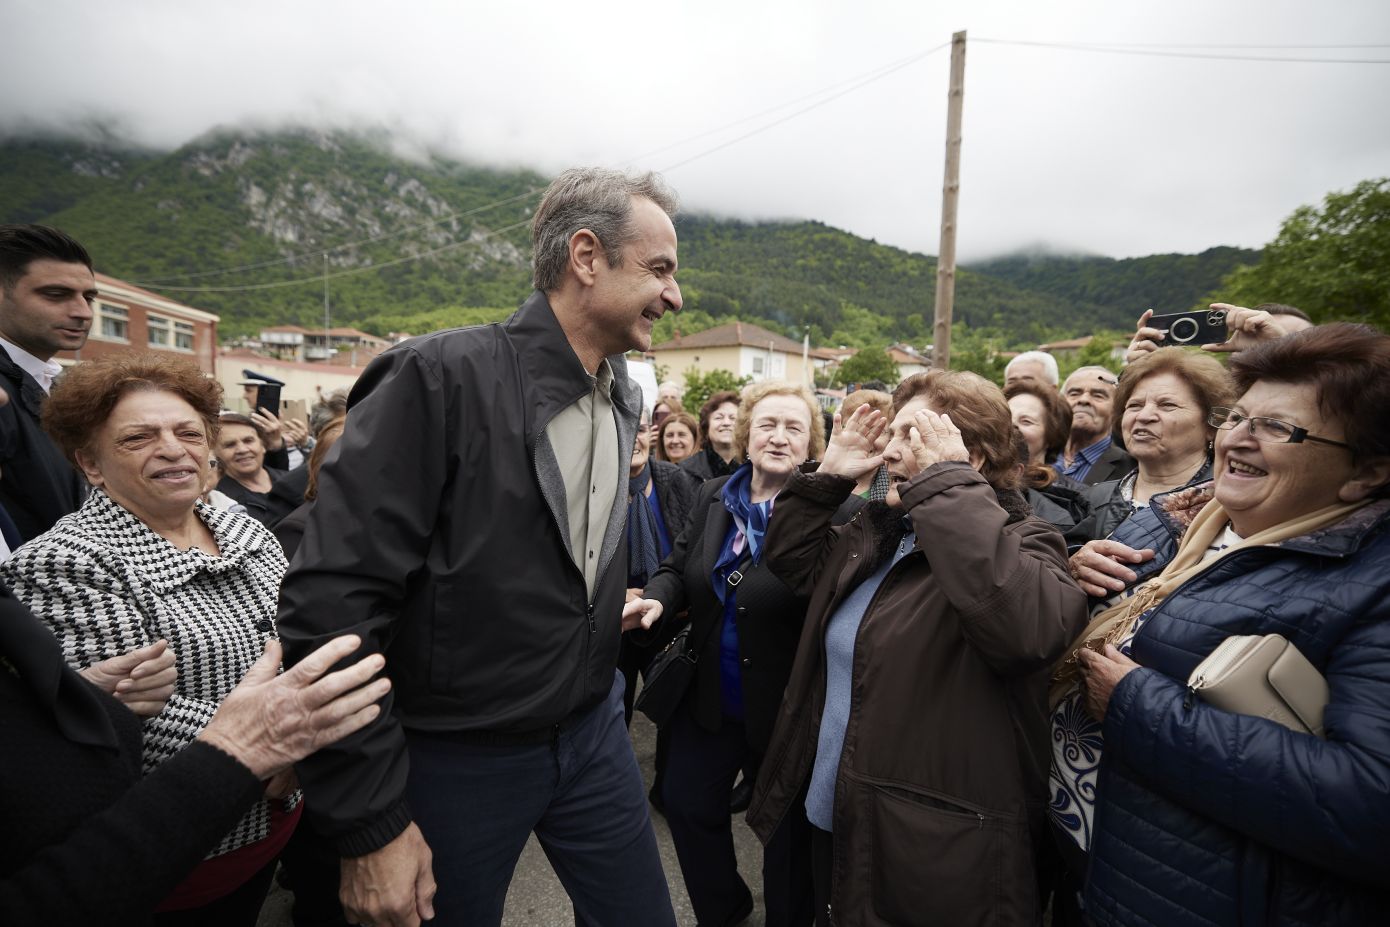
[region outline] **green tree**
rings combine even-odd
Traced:
[[[1340,320],[1366,322],[1390,331],[1390,275],[1386,269],[1390,261],[1390,178],[1365,180],[1348,193],[1334,192],[1326,196],[1322,209],[1307,205],[1299,207],[1285,220],[1277,237],[1265,248],[1259,264],[1238,268],[1226,277],[1220,289],[1202,304],[1217,300],[1251,307],[1265,301],[1296,305],[1319,322]]]
[[[682,398],[682,406],[693,414],[698,416],[698,410],[711,395],[722,391],[739,391],[751,381],[751,377],[736,377],[732,372],[722,369],[715,369],[703,374],[692,367],[685,372],[685,391]]]
[[[900,379],[898,370],[884,346],[864,347],[847,359],[840,366],[838,381],[844,384],[853,384],[876,380],[880,380],[892,387]]]
[[[1100,366],[1118,374],[1123,365],[1122,359],[1113,357],[1112,353],[1116,342],[1128,342],[1130,336],[1119,332],[1109,330],[1096,332],[1091,341],[1068,360],[1060,360],[1059,370],[1062,381],[1074,371],[1085,366]]]

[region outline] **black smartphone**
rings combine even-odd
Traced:
[[[263,409],[268,410],[271,414],[278,417],[281,407],[281,384],[263,383],[257,387],[256,402],[254,412]]]
[[[1225,310],[1208,309],[1152,316],[1146,325],[1164,332],[1164,345],[1198,345],[1223,343],[1228,340]]]

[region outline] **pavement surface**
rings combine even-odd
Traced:
[[[565,892],[536,840],[532,837],[521,856],[508,894],[503,921],[504,927],[570,927],[574,924],[572,908]],[[740,872],[755,896],[754,913],[744,924],[748,927],[762,927],[764,922],[761,875],[761,845],[739,815],[733,819],[733,831]],[[670,833],[662,816],[653,812],[653,823],[678,922],[683,927],[695,927],[696,920],[685,890]],[[646,788],[653,782],[653,763],[656,734],[655,727],[640,713],[634,715],[631,734]],[[293,927],[290,913],[291,895],[275,884],[262,910],[257,927]]]

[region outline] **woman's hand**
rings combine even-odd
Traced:
[[[299,787],[295,769],[291,766],[274,775],[268,782],[264,792],[264,797],[268,799],[283,799],[289,796],[293,791]]]
[[[1165,337],[1164,332],[1146,325],[1153,314],[1153,309],[1148,309],[1143,312],[1137,323],[1137,330],[1126,351],[1124,359],[1126,364],[1133,363],[1148,354],[1159,349]]]
[[[1103,721],[1108,709],[1108,704],[1115,688],[1122,678],[1140,665],[1107,643],[1102,654],[1083,648],[1078,655],[1078,669],[1085,687],[1085,706],[1088,713],[1097,721]]]
[[[133,712],[143,717],[152,717],[160,713],[175,689],[177,678],[174,653],[163,639],[143,648],[99,662],[79,671],[84,678],[103,691],[114,696]]]
[[[1222,353],[1229,353],[1247,349],[1265,341],[1276,339],[1288,334],[1278,318],[1263,310],[1258,310],[1221,303],[1212,303],[1211,309],[1225,311],[1228,339],[1222,343],[1202,345],[1203,350]]]
[[[622,611],[622,620],[621,627],[624,632],[637,629],[649,629],[662,615],[664,607],[660,601],[654,599],[636,598],[626,603]]]
[[[1154,558],[1154,551],[1150,549],[1137,550],[1114,540],[1095,540],[1087,543],[1070,558],[1070,573],[1082,590],[1092,597],[1102,597],[1121,591],[1136,580],[1137,576],[1125,563],[1139,564]]]
[[[307,423],[300,419],[294,418],[287,418],[281,423],[285,440],[290,444],[302,449],[308,441],[309,433]]]
[[[951,421],[949,415],[939,414],[929,409],[923,409],[916,412],[914,417],[915,425],[909,429],[909,445],[919,472],[937,463],[948,461],[970,462],[970,455],[963,442],[961,431]]]
[[[834,414],[832,434],[817,472],[846,477],[856,481],[881,466],[884,461],[876,443],[887,426],[887,421],[881,412],[867,405],[862,405],[844,421],[839,413]]]
[[[282,424],[273,411],[263,408],[252,410],[249,417],[259,427],[263,440],[264,447],[268,452],[282,449],[285,443],[282,434]]]
[[[258,779],[267,780],[312,753],[364,727],[378,716],[381,709],[377,703],[390,689],[389,679],[372,679],[386,664],[381,654],[371,654],[344,669],[329,673],[333,665],[354,653],[362,643],[357,635],[346,635],[324,644],[288,671],[277,675],[282,652],[278,641],[268,640],[264,654],[225,698],[200,738],[244,763]]]

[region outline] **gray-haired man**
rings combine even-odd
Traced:
[[[616,668],[627,575],[623,495],[641,400],[621,355],[650,346],[653,325],[665,312],[680,310],[673,195],[654,174],[636,178],[605,170],[571,170],[550,185],[533,224],[536,292],[505,323],[436,333],[399,345],[373,362],[352,392],[346,430],[321,471],[316,503],[283,591],[278,627],[292,658],[300,658],[323,640],[351,630],[386,655],[395,690],[377,723],[300,765],[310,812],[344,855],[342,896],[350,920],[377,925],[410,925],[435,912],[447,924],[498,924],[515,861],[533,830],[569,893],[580,921],[598,924],[675,924],[637,767],[623,722],[622,679]]]

